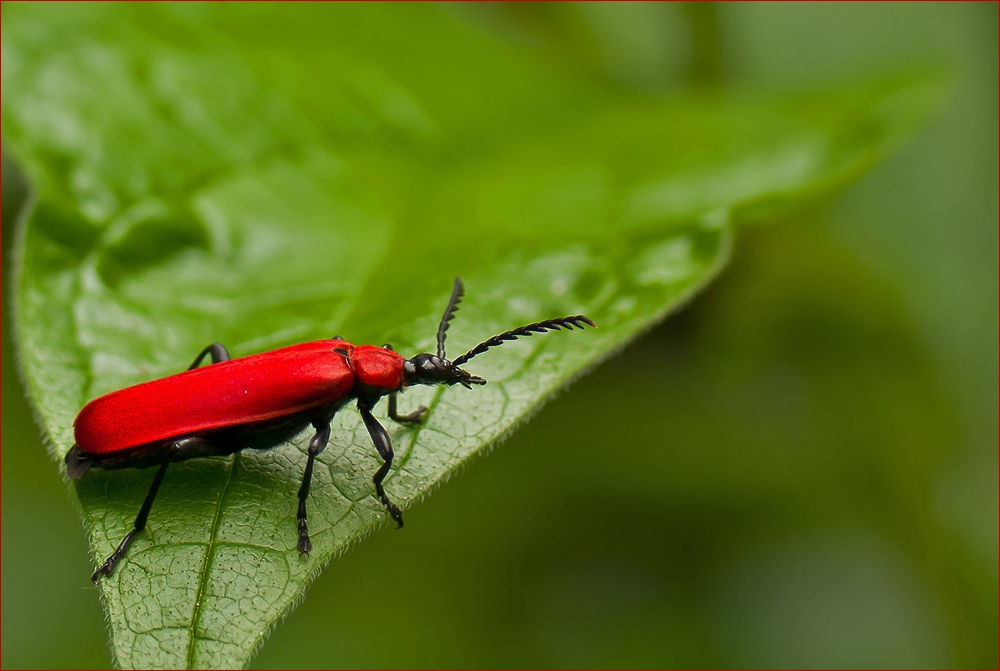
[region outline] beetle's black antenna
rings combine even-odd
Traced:
[[[445,345],[446,333],[449,327],[449,323],[454,316],[462,299],[464,292],[464,287],[460,278],[456,276],[452,294],[448,305],[440,322],[437,334],[437,356],[443,360],[445,357]]]
[[[596,328],[596,324],[590,319],[583,315],[575,315],[566,317],[547,320],[530,324],[496,335],[481,343],[466,353],[456,359],[451,363],[456,367],[465,363],[474,357],[485,352],[490,348],[518,338],[530,336],[534,333],[543,333],[547,331],[563,329],[570,330],[574,327],[583,329],[583,323]]]

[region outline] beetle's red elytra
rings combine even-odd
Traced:
[[[307,526],[306,505],[315,457],[328,445],[332,417],[344,404],[354,400],[383,463],[372,478],[375,493],[400,528],[403,524],[401,511],[386,495],[382,483],[391,466],[394,454],[388,434],[371,412],[382,396],[388,396],[388,414],[395,422],[420,423],[428,410],[422,406],[408,415],[397,414],[397,394],[410,385],[484,385],[486,380],[459,368],[472,358],[504,342],[552,330],[597,326],[583,314],[541,321],[498,334],[450,362],[445,356],[446,331],[465,290],[460,279],[455,277],[454,289],[437,331],[437,354],[423,353],[406,360],[389,346],[353,345],[338,336],[235,359],[218,342],[207,346],[184,372],[112,392],[87,403],[74,422],[76,443],[65,457],[69,477],[81,478],[92,468],[109,469],[159,467],[130,532],[92,576],[93,582],[111,574],[145,524],[170,463],[195,458],[229,455],[247,449],[271,449],[295,437],[311,425],[315,432],[309,444],[303,478],[298,494],[298,549],[305,555],[312,549]],[[199,367],[207,355],[213,365]]]
[[[74,423],[76,443],[82,452],[96,457],[129,451],[185,435],[202,435],[238,424],[259,423],[310,410],[333,398],[342,398],[353,386],[356,377],[344,357],[335,351],[338,347],[353,354],[354,347],[343,341],[328,340],[306,343],[198,368],[110,393],[94,400],[82,409]]]

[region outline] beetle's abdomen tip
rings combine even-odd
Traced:
[[[94,462],[91,456],[84,453],[78,445],[74,445],[65,458],[65,462],[67,466],[67,475],[72,479],[78,479],[83,477],[90,469]]]

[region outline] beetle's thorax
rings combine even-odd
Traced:
[[[405,358],[392,350],[381,347],[369,345],[355,346],[350,353],[351,365],[358,382],[365,387],[387,393],[401,389],[405,380],[404,373]]]

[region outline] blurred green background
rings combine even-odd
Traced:
[[[777,225],[740,231],[732,264],[714,285],[684,310],[573,386],[504,444],[408,513],[406,532],[381,531],[332,564],[312,586],[308,599],[279,626],[253,663],[259,667],[477,666],[654,666],[995,667],[997,663],[997,8],[995,4],[914,4],[551,5],[453,7],[518,35],[546,42],[592,75],[667,94],[687,87],[787,91],[909,65],[944,62],[953,82],[945,109],[919,136],[838,199]],[[3,347],[3,667],[104,667],[110,662],[101,607],[87,578],[92,570],[75,504],[44,449],[20,387],[5,320]],[[3,244],[9,250],[21,184],[4,161]],[[379,597],[392,590],[391,610]]]

